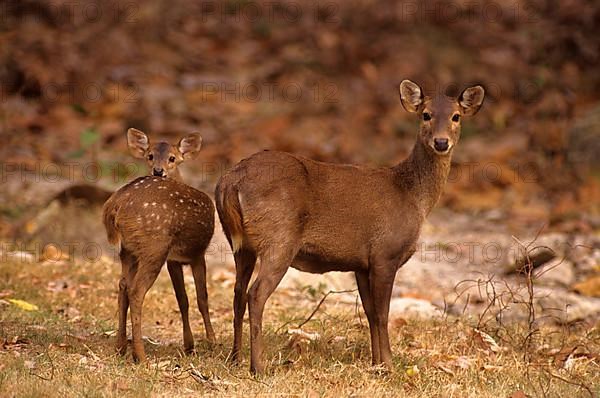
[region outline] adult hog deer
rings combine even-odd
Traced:
[[[109,242],[119,246],[122,271],[119,287],[119,322],[117,338],[117,349],[123,356],[127,347],[126,323],[128,307],[131,308],[133,351],[134,359],[143,362],[146,358],[141,336],[141,314],[144,297],[156,279],[165,261],[172,281],[182,318],[184,349],[189,353],[195,348],[188,316],[188,299],[185,289],[182,265],[190,263],[195,283],[198,307],[203,317],[208,341],[214,341],[214,333],[209,316],[206,282],[206,268],[204,254],[214,233],[214,207],[210,198],[204,193],[182,183],[177,167],[180,163],[197,155],[201,145],[200,134],[192,134],[180,140],[176,146],[162,141],[152,145],[145,134],[130,128],[127,135],[130,152],[136,157],[146,159],[154,175],[136,179],[115,192],[106,202],[103,209],[103,220]]]
[[[354,272],[360,295],[370,328],[373,364],[383,363],[390,368],[392,359],[388,333],[388,315],[392,288],[396,272],[415,252],[421,225],[440,197],[449,172],[452,152],[459,138],[462,117],[475,114],[483,103],[484,89],[480,86],[468,87],[454,101],[444,97],[427,98],[420,87],[412,81],[404,80],[400,85],[401,103],[407,111],[418,114],[421,120],[416,142],[409,157],[394,167],[375,168],[317,162],[294,154],[271,151],[257,153],[239,163],[221,178],[216,188],[216,206],[224,231],[234,253],[236,272],[234,300],[234,338],[231,358],[237,361],[241,347],[243,319],[247,300],[250,319],[251,371],[258,374],[264,372],[262,328],[262,317],[265,304],[290,266],[300,270],[315,273],[334,271]],[[254,284],[246,290],[258,258],[260,264]]]

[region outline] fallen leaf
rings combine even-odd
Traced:
[[[472,334],[474,342],[481,348],[494,352],[499,352],[503,350],[490,335],[482,331],[477,329],[473,329],[473,333]]]
[[[573,289],[578,293],[586,296],[595,297],[600,297],[600,276],[596,275],[585,280],[573,285]]]
[[[454,365],[462,369],[469,369],[474,361],[475,361],[475,359],[464,356],[458,356],[453,362]]]
[[[67,289],[69,286],[68,282],[64,280],[59,280],[57,281],[52,281],[48,282],[47,286],[47,290],[51,292],[60,292]]]
[[[42,260],[53,262],[64,260],[68,260],[69,258],[68,254],[62,251],[57,245],[53,244],[48,244],[43,248],[42,255]]]
[[[407,325],[408,323],[405,318],[399,317],[392,320],[392,326],[395,328],[400,328]]]
[[[417,365],[413,365],[406,368],[405,372],[409,377],[413,377],[420,373],[420,371]]]
[[[292,335],[296,335],[300,336],[301,339],[303,339],[311,341],[315,341],[319,339],[320,337],[319,333],[315,332],[306,332],[301,329],[291,328],[289,329],[288,330],[288,334]]]
[[[157,346],[161,344],[159,341],[155,340],[150,337],[146,336],[143,336],[142,339],[152,345],[153,345]]]
[[[110,330],[103,332],[103,335],[107,337],[115,337],[117,335],[117,331],[115,330]]]
[[[39,309],[37,305],[29,303],[29,302],[23,300],[15,299],[8,299],[9,303],[10,302],[19,308],[26,311],[38,311]]]
[[[155,369],[166,370],[171,365],[171,361],[169,360],[164,360],[157,363],[153,363],[151,364],[151,368]]]

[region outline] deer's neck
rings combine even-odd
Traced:
[[[418,139],[411,153],[404,161],[393,168],[397,185],[417,199],[417,204],[426,216],[432,209],[440,198],[449,174],[451,162],[451,153],[444,156],[437,155],[430,150]]]

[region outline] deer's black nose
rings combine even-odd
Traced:
[[[434,141],[434,148],[436,151],[443,152],[447,151],[449,147],[448,139],[442,138],[435,138]]]
[[[153,174],[154,176],[158,176],[160,177],[164,176],[164,169],[162,168],[154,168],[153,170]]]

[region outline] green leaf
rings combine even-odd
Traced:
[[[80,137],[80,143],[82,148],[85,149],[89,148],[91,146],[99,140],[100,136],[98,132],[93,128],[89,128],[81,132]]]

